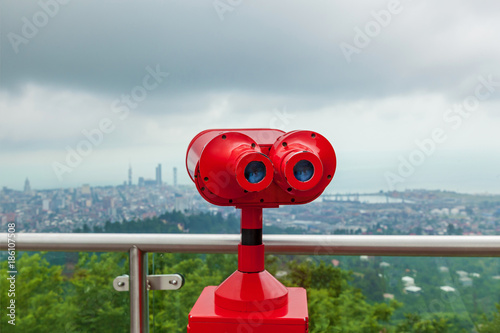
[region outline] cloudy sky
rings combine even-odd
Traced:
[[[189,183],[184,163],[186,149],[192,137],[205,128],[273,127],[285,130],[304,129],[316,130],[328,138],[336,149],[339,166],[329,192],[424,188],[446,189],[470,192],[500,192],[500,26],[498,1],[263,1],[233,0],[199,1],[90,1],[46,0],[32,1],[0,0],[1,38],[0,55],[0,186],[21,189],[27,176],[36,189],[90,185],[116,185],[126,180],[129,162],[133,168],[135,183],[138,176],[153,178],[156,164],[163,163],[165,181],[172,183],[172,166],[179,168],[179,183]]]

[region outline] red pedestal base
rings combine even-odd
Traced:
[[[279,308],[274,308],[271,303],[260,303],[261,308],[256,311],[246,312],[228,310],[215,305],[215,291],[217,287],[210,286],[205,288],[201,295],[192,309],[189,315],[189,323],[187,329],[187,333],[302,333],[308,333],[308,316],[306,290],[302,288],[285,288],[289,291],[286,304]]]
[[[216,288],[215,293],[215,305],[221,308],[233,311],[245,312],[260,311],[267,311],[280,308],[287,304],[288,294],[288,290],[273,276],[265,270],[257,273],[245,273],[238,271],[235,272]]]
[[[262,207],[247,207],[242,209],[242,241],[238,247],[238,270],[217,287],[213,286],[206,287],[189,314],[188,333],[308,333],[308,315],[306,290],[302,288],[286,288],[278,280],[265,270],[264,244],[262,244]]]

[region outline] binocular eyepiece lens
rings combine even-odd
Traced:
[[[293,172],[296,179],[302,182],[304,182],[309,181],[312,177],[314,173],[314,167],[312,163],[310,161],[306,160],[299,160],[301,161],[297,162],[293,168]]]
[[[245,167],[244,174],[245,177],[248,182],[252,184],[256,184],[260,182],[265,178],[266,174],[266,168],[263,162],[259,161],[252,161]]]

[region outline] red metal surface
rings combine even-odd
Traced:
[[[270,151],[270,157],[276,169],[274,180],[283,190],[288,192],[295,197],[316,197],[323,192],[330,182],[336,170],[336,156],[333,148],[326,138],[318,133],[309,131],[292,131],[280,137],[275,143]],[[308,160],[314,167],[314,173],[311,179],[305,182],[302,182],[296,179],[293,174],[293,167],[301,160]]]
[[[263,211],[261,207],[246,207],[241,209],[241,228],[244,229],[262,229],[263,225]]]
[[[238,247],[238,269],[240,272],[253,273],[260,272],[265,269],[265,254],[264,245],[246,246],[239,244]]]
[[[223,135],[225,132],[234,131],[247,135],[255,141],[259,143],[260,146],[267,149],[266,154],[278,137],[285,133],[284,131],[273,129],[211,129],[200,132],[193,138],[188,147],[186,158],[186,165],[188,173],[193,181],[195,181],[194,177],[196,168],[205,145],[214,138],[219,135]]]
[[[221,308],[215,304],[215,291],[216,287],[212,286],[205,288],[189,315],[188,333],[308,333],[308,316],[306,292],[304,288],[288,288],[288,300],[285,305],[278,308],[269,302],[261,304],[259,308],[255,311],[249,312],[242,312],[232,311]]]
[[[287,289],[274,277],[269,272],[265,271],[257,273],[244,273],[237,270],[221,284],[217,288],[215,292],[215,304],[219,307],[233,311],[241,312],[258,311],[266,305],[272,305],[274,310],[283,306],[287,303],[288,295]]]
[[[307,203],[317,198],[329,184],[336,170],[336,156],[333,148],[326,138],[313,131],[295,131],[287,133],[272,129],[205,130],[196,136],[189,145],[186,160],[187,169],[200,194],[210,203],[223,206],[231,205],[242,209],[241,222],[243,241],[238,247],[238,270],[217,287],[206,287],[189,315],[188,333],[234,332],[273,333],[281,332],[294,333],[308,332],[308,318],[306,292],[301,288],[287,288],[265,270],[264,247],[261,243],[262,209],[287,204],[300,204]],[[261,163],[249,165],[253,161]]]
[[[253,273],[260,272],[265,269],[265,254],[264,245],[255,245],[247,246],[240,244],[238,246],[238,270],[242,272]],[[261,207],[246,207],[241,209],[241,229],[262,229],[263,225],[263,219],[262,221],[263,212]]]
[[[273,179],[272,173],[273,169],[272,163],[267,156],[262,153],[260,148],[254,140],[248,136],[244,134],[236,132],[227,132],[217,136],[207,143],[204,148],[198,163],[198,171],[194,174],[199,180],[203,182],[203,188],[226,201],[244,196],[248,192],[262,191],[269,186]],[[243,172],[248,163],[252,161],[259,161],[265,164],[266,170],[266,177],[259,183],[253,184],[246,180]]]
[[[311,131],[295,131],[287,133],[278,130],[268,129],[223,129],[203,131],[193,139],[188,148],[186,163],[189,174],[195,183],[200,194],[208,201],[216,205],[241,207],[258,206],[265,208],[277,207],[286,204],[302,204],[310,202],[318,197],[331,181],[336,169],[336,158],[334,150],[328,140],[318,133]],[[252,160],[262,161],[266,168],[266,177],[260,182],[256,184],[248,183],[243,174],[244,167]],[[314,167],[314,173],[311,179],[302,183],[293,177],[293,167],[299,160],[306,160],[312,163]]]

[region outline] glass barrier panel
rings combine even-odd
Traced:
[[[326,256],[266,255],[266,269],[288,287],[303,287],[307,289],[311,333],[335,331],[358,332],[497,332],[500,316],[498,305],[500,301],[500,258]],[[111,282],[118,276],[128,274],[128,253],[18,252],[16,259],[16,274],[9,273],[7,251],[0,253],[0,278],[2,318],[0,324],[1,332],[128,332],[130,323],[129,293],[115,291]],[[181,273],[185,278],[185,285],[178,291],[149,290],[149,320],[150,332],[186,332],[188,314],[204,288],[211,285],[220,285],[237,267],[237,255],[218,254],[149,253],[149,274],[164,274]]]
[[[279,279],[286,287],[303,287],[307,289],[310,326],[310,332],[497,332],[500,315],[496,306],[500,301],[500,258],[411,257],[328,256],[266,255],[266,269]],[[155,274],[182,273],[186,279],[185,287],[178,291],[150,291],[150,322],[151,332],[185,332],[189,313],[204,287],[219,284],[237,268],[237,259],[235,255],[159,254],[155,253],[150,256],[150,267]]]
[[[128,273],[128,254],[116,252],[103,253],[69,252],[16,252],[15,271],[10,270],[7,251],[0,251],[0,283],[1,297],[0,306],[1,310],[0,331],[5,333],[12,332],[128,332],[130,328],[129,292],[116,292],[113,287],[113,280],[118,276]]]

